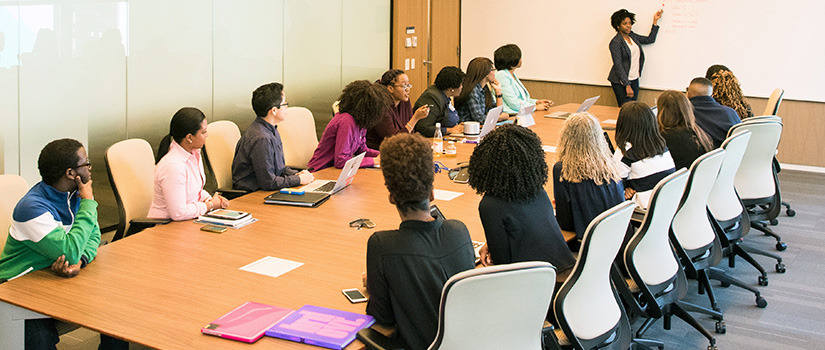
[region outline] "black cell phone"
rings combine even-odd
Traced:
[[[342,292],[351,303],[356,303],[365,302],[369,299],[359,290],[355,288],[351,288],[353,289],[346,289],[342,290]]]
[[[436,219],[446,220],[445,216],[443,214],[440,210],[436,205],[431,205],[430,210],[431,216]]]

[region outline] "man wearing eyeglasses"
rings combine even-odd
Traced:
[[[288,106],[283,91],[283,85],[279,83],[269,83],[259,87],[252,93],[252,105],[257,117],[247,129],[237,144],[232,165],[233,188],[237,190],[253,191],[260,190],[278,190],[282,188],[308,184],[314,180],[314,176],[306,170],[299,172],[285,165],[283,146],[280,135],[277,129],[277,124],[285,120]]]
[[[50,267],[55,274],[64,277],[72,277],[95,258],[100,241],[100,231],[97,218],[97,203],[93,197],[90,163],[85,149],[81,143],[72,139],[60,139],[51,142],[44,147],[39,156],[38,167],[42,180],[33,186],[17,204],[13,212],[13,217],[5,247],[0,258],[0,283],[22,276],[32,271]],[[25,349],[53,349],[59,338],[54,319],[26,320],[25,329]],[[128,347],[127,343],[101,335],[102,348]],[[105,345],[113,343],[118,344],[114,347]]]

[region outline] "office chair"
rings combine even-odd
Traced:
[[[292,168],[299,169],[306,169],[307,165],[313,154],[318,144],[318,140],[315,128],[315,123],[313,115],[311,111],[302,107],[288,107],[286,119],[278,124],[278,129],[282,139],[284,156],[286,165]]]
[[[783,98],[784,90],[780,88],[776,88],[772,93],[769,98],[763,115],[778,115],[778,110]]]
[[[209,135],[206,139],[204,150],[207,165],[217,185],[217,191],[221,192],[227,199],[231,199],[236,198],[247,193],[246,191],[232,189],[233,183],[231,169],[234,157],[236,146],[241,136],[239,129],[234,122],[227,120],[222,120],[207,124],[207,130]]]
[[[728,137],[720,147],[726,150],[726,157],[713,188],[708,199],[708,207],[715,224],[723,249],[723,255],[729,258],[729,267],[735,267],[735,258],[738,256],[744,259],[761,273],[757,282],[764,287],[768,284],[768,278],[765,269],[752,257],[750,253],[771,257],[777,259],[776,272],[785,273],[785,267],[781,257],[758,249],[743,245],[743,239],[750,231],[750,221],[747,210],[740,199],[734,184],[734,179],[740,167],[742,158],[750,142],[751,133],[747,131],[741,131]],[[757,299],[757,306],[765,307],[768,303]],[[728,286],[723,280],[722,285]],[[753,291],[750,287],[746,289]]]
[[[664,329],[669,330],[671,326],[671,317],[674,315],[683,320],[707,338],[710,344],[707,349],[716,350],[715,338],[690,315],[688,311],[698,312],[709,315],[718,320],[722,319],[721,313],[681,301],[687,293],[687,281],[683,269],[670,244],[669,237],[670,228],[682,197],[688,178],[687,170],[683,168],[663,179],[654,188],[647,212],[640,228],[631,239],[624,251],[624,261],[630,275],[638,290],[637,297],[647,318],[635,335],[640,337],[659,317],[664,319]]]
[[[776,219],[781,209],[781,199],[777,174],[774,164],[774,155],[780,140],[782,129],[782,122],[776,117],[758,117],[735,125],[729,130],[728,135],[732,135],[740,131],[751,131],[751,141],[746,149],[740,166],[734,179],[734,183],[738,194],[747,209],[752,227],[776,239],[776,249],[783,252],[788,246],[782,241],[780,236],[772,231],[765,222]]]
[[[333,115],[339,113],[339,105],[340,101],[337,100],[333,102],[332,107]]]
[[[653,348],[663,348],[663,343],[645,339],[634,339],[628,317],[616,291],[611,282],[611,272],[614,260],[620,249],[635,205],[633,201],[626,201],[600,214],[592,220],[584,234],[578,259],[572,271],[560,289],[554,301],[554,310],[560,328],[554,331],[555,342],[546,343],[546,347],[559,349],[570,347],[577,349],[619,349],[624,350],[630,347]]]
[[[690,169],[687,185],[678,210],[674,217],[670,230],[670,241],[685,270],[688,278],[696,279],[699,284],[699,294],[707,293],[713,311],[720,311],[709,279],[718,280],[728,284],[733,284],[755,293],[758,306],[761,302],[766,303],[757,290],[736,279],[729,276],[722,270],[715,267],[721,262],[723,253],[720,238],[716,235],[720,230],[714,227],[716,223],[711,217],[707,207],[708,197],[715,184],[718,174],[726,158],[725,150],[721,149],[716,149],[696,159]],[[725,333],[726,329],[724,322],[720,316],[715,324],[717,333]]]
[[[155,161],[151,146],[147,141],[140,139],[128,139],[113,144],[105,151],[104,158],[108,175],[119,210],[119,221],[113,242],[149,227],[170,222],[170,219],[146,219],[151,204],[153,193],[153,177]]]
[[[451,277],[445,284],[442,291],[438,319],[438,329],[435,339],[428,349],[542,349],[542,327],[552,298],[556,275],[555,267],[545,262],[522,262],[481,268],[461,272]],[[376,338],[387,338],[368,327],[358,333],[358,337],[366,344],[368,349],[386,349]],[[480,312],[489,316],[492,322],[478,322]]]
[[[0,193],[3,193],[2,200],[0,200],[0,251],[5,247],[5,243],[8,236],[9,228],[13,220],[12,215],[15,207],[18,202],[27,192],[29,187],[25,179],[18,175],[6,174],[0,175]]]

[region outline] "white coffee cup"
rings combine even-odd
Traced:
[[[472,121],[468,121],[463,123],[464,127],[464,129],[463,133],[466,135],[478,135],[480,131],[480,126],[479,122]]]

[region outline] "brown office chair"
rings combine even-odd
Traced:
[[[153,192],[154,156],[150,144],[142,139],[129,139],[112,144],[105,152],[104,157],[111,185],[118,205],[119,215],[119,221],[116,232],[112,241],[115,241],[157,224],[169,223],[170,219],[146,219],[151,204]]]
[[[284,121],[278,124],[278,129],[282,139],[284,156],[286,165],[292,168],[299,169],[305,169],[314,151],[318,144],[314,118],[311,111],[302,107],[289,107],[287,111],[287,115]]]
[[[12,218],[13,211],[18,201],[25,195],[29,188],[28,184],[21,176],[9,174],[0,175],[0,193],[4,194],[0,203],[0,250],[2,250],[8,235],[8,230],[13,219]]]
[[[214,179],[217,184],[217,191],[221,192],[226,198],[230,199],[235,198],[247,193],[246,191],[232,189],[233,183],[231,169],[236,147],[241,135],[238,127],[234,122],[226,120],[222,120],[208,124],[208,130],[209,136],[206,140],[204,151],[206,162]]]

